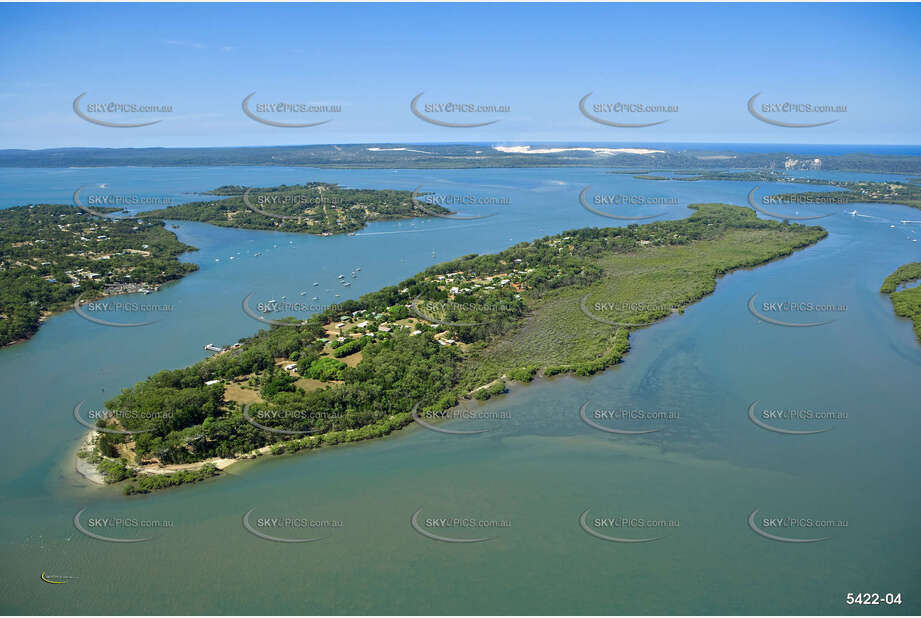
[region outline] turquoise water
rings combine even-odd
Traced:
[[[917,480],[921,350],[907,321],[896,318],[878,285],[896,266],[921,259],[921,225],[898,223],[921,213],[902,206],[856,205],[858,216],[838,214],[820,221],[831,233],[823,242],[779,262],[722,278],[715,293],[678,316],[633,334],[626,363],[592,379],[563,377],[518,387],[481,407],[507,413],[507,421],[452,421],[447,428],[490,428],[475,436],[445,435],[413,426],[381,441],[238,464],[218,480],[148,496],[124,498],[118,488],[89,487],[73,470],[73,452],[83,432],[71,415],[77,401],[94,408],[122,388],[162,368],[183,366],[205,357],[204,343],[229,344],[261,327],[240,310],[242,297],[302,299],[301,290],[327,303],[392,284],[428,265],[468,253],[496,251],[517,242],[582,226],[614,224],[579,207],[579,191],[678,197],[668,216],[686,217],[688,203],[720,201],[744,205],[753,183],[651,182],[593,169],[463,170],[327,170],[235,168],[0,170],[0,205],[69,201],[74,189],[84,183],[108,183],[113,190],[187,196],[224,184],[278,184],[320,180],[358,187],[414,189],[508,197],[511,205],[484,208],[499,215],[472,223],[440,219],[373,224],[355,236],[319,238],[175,222],[178,238],[200,249],[184,256],[202,269],[143,300],[176,307],[149,327],[120,329],[94,325],[71,312],[54,317],[27,343],[0,350],[0,388],[4,394],[0,496],[0,605],[6,613],[693,613],[845,613],[847,592],[902,592],[902,606],[859,607],[861,613],[918,613],[921,537]],[[800,300],[847,305],[832,324],[815,328],[784,328],[757,321],[745,305],[756,291],[760,300]],[[602,408],[677,410],[681,417],[644,436],[613,435],[590,428],[578,418],[585,401]],[[606,543],[581,531],[578,516],[589,507],[593,518],[620,516],[679,521],[660,541],[635,544]],[[810,436],[781,435],[758,428],[747,417],[748,406],[757,399],[762,407],[845,411],[848,419],[814,425],[834,430]],[[313,543],[272,543],[247,533],[240,519],[251,508],[255,516],[287,516],[343,522]],[[788,537],[832,536],[820,543],[777,543],[752,533],[746,519],[755,508],[766,517],[797,516],[846,521],[849,526],[828,531],[773,530]],[[414,532],[409,518],[421,507],[423,517],[472,517],[511,523],[489,532],[429,529],[453,537],[495,536],[488,543],[440,543]],[[122,538],[150,536],[153,540],[135,544],[101,543],[74,530],[73,517],[83,507],[82,523],[104,516],[169,521],[171,528],[101,532]],[[361,266],[360,275],[347,290],[334,285],[336,276]],[[42,583],[40,572],[73,578],[65,586]],[[603,533],[639,538],[649,531],[597,529]],[[760,191],[790,190],[765,184]]]

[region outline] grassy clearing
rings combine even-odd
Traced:
[[[480,381],[507,374],[519,368],[536,367],[545,372],[549,368],[590,363],[607,355],[615,344],[617,330],[630,331],[642,327],[614,326],[591,319],[581,310],[581,300],[587,294],[586,306],[592,314],[607,320],[629,324],[648,325],[681,310],[714,291],[718,276],[737,269],[754,266],[789,254],[795,248],[813,242],[814,233],[806,234],[801,231],[739,229],[728,231],[716,240],[701,241],[681,246],[646,247],[629,254],[613,254],[594,261],[605,271],[602,280],[587,288],[570,287],[552,291],[538,301],[528,303],[534,310],[514,333],[482,349],[471,357],[468,365]]]

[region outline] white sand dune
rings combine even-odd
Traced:
[[[666,152],[662,150],[639,148],[616,148],[594,147],[572,147],[550,148],[533,148],[529,145],[523,146],[493,146],[493,149],[503,153],[526,154],[550,154],[573,151],[582,151],[605,155],[629,154],[647,155]]]

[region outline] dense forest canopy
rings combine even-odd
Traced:
[[[216,201],[194,202],[146,212],[147,216],[168,219],[198,221],[226,227],[320,234],[337,234],[356,231],[364,227],[368,222],[431,215],[419,209],[411,191],[347,189],[334,184],[314,182],[298,185],[256,189],[239,186],[223,186],[213,190],[211,194],[230,197]],[[425,206],[427,211],[441,214],[451,212],[437,205]]]
[[[174,234],[166,229],[163,222],[144,219],[112,219],[94,216],[73,206],[42,204],[0,209],[0,346],[31,336],[37,331],[43,314],[68,309],[77,298],[91,300],[106,295],[106,291],[119,286],[126,290],[153,287],[197,270],[197,265],[179,262],[178,255],[195,248],[179,242]]]

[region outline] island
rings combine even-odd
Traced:
[[[675,176],[652,175],[648,173],[637,174],[632,177],[641,180],[655,180],[660,181],[665,180],[688,181],[721,180],[747,182],[794,182],[807,181],[811,179],[796,179],[784,176],[781,172],[770,170],[711,171],[691,170],[686,171],[676,170],[661,170],[671,172]],[[614,174],[623,172],[610,172]],[[826,184],[823,180],[821,184]]]
[[[899,290],[900,286],[921,280],[921,262],[913,262],[900,267],[886,278],[881,287],[880,292],[889,295],[895,315],[912,320],[915,334],[921,343],[921,287],[917,286],[904,288]]]
[[[794,202],[831,203],[843,204],[848,203],[884,203],[905,205],[915,208],[921,208],[921,186],[909,183],[889,181],[840,181],[826,180],[819,183],[840,188],[844,191],[790,193],[773,196],[775,199]]]
[[[91,211],[67,205],[28,205],[0,210],[0,347],[24,341],[34,335],[43,320],[57,312],[73,308],[75,302],[90,302],[111,295],[154,292],[164,283],[178,279],[198,269],[197,265],[178,261],[179,254],[197,249],[181,242],[165,227],[163,219],[198,221],[225,227],[330,235],[356,232],[369,222],[446,214],[453,212],[434,203],[422,204],[427,193],[384,190],[345,189],[333,184],[313,182],[301,185],[256,189],[240,186],[222,186],[209,193],[226,199],[187,203],[133,215],[119,208],[101,208]]]
[[[828,235],[822,227],[758,219],[752,209],[721,204],[696,204],[689,218],[622,227],[578,229],[518,244],[496,254],[473,254],[431,267],[406,280],[343,303],[302,321],[289,318],[189,367],[159,372],[110,399],[79,455],[108,482],[126,481],[124,493],[145,493],[159,488],[207,479],[232,463],[266,454],[279,455],[384,436],[414,421],[412,412],[439,413],[470,399],[485,400],[505,393],[510,382],[527,383],[536,377],[566,374],[589,376],[619,363],[628,352],[630,332],[675,314],[714,291],[719,276],[783,257]]]
[[[148,217],[176,220],[197,221],[219,226],[247,229],[316,234],[324,236],[355,232],[371,222],[446,214],[451,211],[435,204],[420,205],[420,199],[425,193],[415,195],[409,191],[357,189],[347,189],[335,184],[312,182],[302,185],[255,188],[240,186],[222,186],[209,193],[227,198],[215,201],[192,202],[145,212]]]
[[[94,216],[73,206],[42,204],[0,209],[0,347],[23,341],[34,335],[43,320],[56,312],[72,309],[78,299],[90,301],[117,294],[142,293],[155,290],[163,283],[178,279],[198,269],[197,265],[179,262],[178,255],[196,249],[183,243],[159,221],[144,219],[116,219]],[[109,213],[116,209],[102,209]]]
[[[916,208],[921,208],[921,186],[913,181],[906,182],[892,181],[850,181],[790,176],[775,170],[719,171],[706,172],[690,175],[684,172],[674,171],[675,177],[641,174],[632,176],[637,179],[648,180],[703,181],[701,180],[787,183],[818,185],[837,187],[838,191],[812,191],[778,194],[771,197],[776,200],[793,203],[797,202],[819,204],[880,203],[905,205]]]

